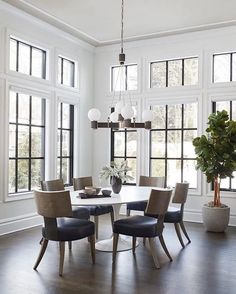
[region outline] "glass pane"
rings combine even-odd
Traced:
[[[216,104],[216,111],[220,111],[225,110],[229,113],[227,114],[230,114],[230,101],[217,101]]]
[[[236,120],[236,101],[232,101],[232,120]]]
[[[40,187],[40,181],[41,181],[43,177],[43,172],[42,174],[43,168],[43,160],[38,159],[34,159],[32,160],[31,161],[31,190],[39,189]]]
[[[19,54],[18,67],[18,71],[25,74],[29,75],[30,73],[30,46],[26,45],[22,43],[19,43]]]
[[[177,158],[181,157],[181,131],[168,131],[167,136],[167,157],[170,158]]]
[[[131,168],[131,171],[128,172],[128,176],[129,175],[133,177],[133,180],[127,181],[127,183],[136,183],[136,159],[127,159],[128,166]]]
[[[120,66],[118,67],[113,67],[112,70],[112,90],[115,91],[124,91],[125,89],[125,67],[120,67]]]
[[[61,72],[62,61],[62,58],[60,57],[58,57],[58,83],[61,84],[62,84],[62,78],[61,74],[62,70]]]
[[[186,158],[194,158],[196,157],[193,144],[192,145],[193,138],[197,137],[197,131],[195,130],[187,130],[183,132],[183,157]]]
[[[184,59],[184,85],[197,85],[198,83],[198,58],[190,58],[188,59]]]
[[[155,88],[166,87],[166,62],[158,62],[154,63],[151,63],[151,88]]]
[[[69,129],[70,127],[70,105],[65,103],[62,103],[62,128],[64,128]]]
[[[33,48],[32,49],[32,76],[34,76],[39,78],[43,78],[43,51],[39,49]]]
[[[137,154],[137,134],[136,130],[135,132],[129,132],[128,130],[127,135],[127,144],[126,146],[127,156],[136,156]]]
[[[189,104],[184,104],[184,128],[197,128],[197,121],[198,107],[197,103],[187,103]]]
[[[69,86],[72,87],[74,86],[74,62],[66,60],[67,59],[63,59],[63,85]]]
[[[18,94],[18,123],[29,124],[29,103],[30,99],[29,95],[22,94]]]
[[[17,53],[17,42],[15,40],[11,39],[10,40],[10,70],[16,71],[16,67]]]
[[[217,83],[218,82],[229,82],[230,80],[230,54],[224,54],[220,55],[215,55],[213,60],[214,64],[213,82]]]
[[[69,177],[70,161],[68,158],[62,158],[62,177],[63,181],[65,184],[69,184],[70,180]]]
[[[232,57],[232,80],[235,81],[236,81],[236,53],[234,53]]]
[[[32,97],[32,112],[31,123],[34,125],[44,125],[43,116],[44,118],[43,111],[43,103],[44,99],[36,97]]]
[[[29,157],[29,127],[27,126],[18,126],[18,157]]]
[[[177,182],[181,182],[181,160],[168,160],[167,163],[167,186],[169,186],[174,187]]]
[[[114,132],[114,156],[120,156],[124,157],[125,155],[125,132]]]
[[[155,129],[165,129],[166,123],[166,106],[164,105],[160,105],[158,106],[153,106],[153,115],[154,117],[152,123],[152,128]]]
[[[236,172],[233,173],[234,178],[231,179],[231,187],[232,189],[236,189]]]
[[[181,128],[182,118],[182,106],[181,104],[177,104],[175,105],[168,105],[168,128]]]
[[[15,152],[16,148],[16,126],[10,124],[9,127],[9,157],[14,157],[16,156]]]
[[[14,93],[16,92],[10,91],[9,109],[9,121],[12,122],[16,122],[16,95],[18,94]]]
[[[15,191],[15,160],[9,160],[9,193],[14,193]]]
[[[177,86],[181,86],[182,84],[182,60],[171,60],[173,61],[168,61],[168,87]]]
[[[59,129],[57,132],[57,156],[62,156],[60,155],[61,145],[61,132]]]
[[[161,176],[165,176],[165,160],[151,160],[151,176],[157,177]]]
[[[43,129],[40,127],[32,127],[31,130],[31,156],[34,157],[43,157],[43,140],[42,135]]]
[[[128,65],[127,68],[127,90],[137,90],[137,65]]]
[[[194,160],[184,160],[183,163],[183,181],[185,181],[189,183],[189,188],[197,188],[197,171],[195,167],[196,163]]]
[[[61,178],[60,171],[60,166],[61,158],[58,158],[57,161],[57,178]]]
[[[165,157],[165,131],[151,131],[151,157]]]
[[[229,189],[230,187],[230,179],[228,178],[223,178],[225,179],[221,179],[221,183],[220,188],[223,189]]]
[[[23,159],[25,160],[18,160],[18,192],[28,191],[28,182],[29,164],[29,160]]]
[[[70,154],[70,131],[62,131],[62,156],[69,156]]]

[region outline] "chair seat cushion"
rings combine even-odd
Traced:
[[[147,201],[140,201],[138,202],[128,203],[127,205],[127,209],[130,210],[141,211],[145,211],[147,205]]]
[[[110,205],[102,206],[98,205],[96,206],[86,206],[86,207],[89,211],[90,215],[97,216],[112,212],[113,210],[112,206]]]
[[[88,220],[90,216],[90,214],[89,210],[85,207],[72,207],[73,216],[72,216],[73,218],[84,219]]]
[[[114,222],[113,232],[116,233],[121,234],[138,237],[154,237],[158,235],[157,224],[157,219],[152,217],[136,215],[131,217],[118,220]]]
[[[168,210],[165,215],[164,222],[169,223],[177,223],[181,221],[182,219],[182,214],[179,208],[172,207],[168,207]]]
[[[46,230],[44,226],[42,229],[42,233],[43,237],[50,240],[59,241],[70,241],[77,240],[93,235],[95,231],[95,227],[93,222],[87,220],[71,218],[57,218],[57,230],[56,235],[54,231],[50,235],[50,230]]]

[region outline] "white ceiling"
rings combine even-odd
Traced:
[[[124,28],[125,34],[125,39],[133,40],[191,31],[194,31],[236,24],[236,0],[125,0]],[[120,12],[121,0],[3,0],[34,15],[74,35],[83,39],[96,46],[112,43],[118,41],[120,37]]]

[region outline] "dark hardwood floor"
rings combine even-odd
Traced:
[[[186,227],[192,242],[183,249],[180,244],[175,233],[173,225],[167,224],[164,234],[167,246],[173,258],[171,264],[158,244],[158,250],[161,266],[160,270],[155,269],[152,259],[147,248],[144,247],[141,241],[134,258],[131,251],[118,253],[116,266],[112,266],[112,257],[110,253],[96,252],[96,264],[92,266],[90,254],[89,245],[86,239],[79,241],[73,242],[73,247],[71,252],[66,248],[64,275],[61,279],[58,275],[59,248],[55,242],[50,242],[44,257],[36,272],[32,268],[39,251],[39,241],[41,237],[41,231],[39,227],[15,233],[0,237],[0,294],[56,294],[79,293],[119,293],[123,294],[144,293],[173,294],[179,293],[184,294],[206,294],[211,293],[218,294],[236,294],[236,228],[230,227],[225,234],[206,233],[201,224],[186,223]],[[101,217],[100,228],[100,239],[109,237],[111,233],[109,217]]]

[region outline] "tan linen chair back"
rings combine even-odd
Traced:
[[[64,188],[64,184],[62,179],[58,179],[54,180],[46,181],[41,181],[41,187],[43,191],[60,191],[65,190]]]
[[[56,191],[48,192],[40,191],[36,190],[35,192],[34,190],[34,196],[36,201],[36,205],[38,214],[44,216],[42,217],[46,218],[69,217],[73,215],[72,211],[70,194],[69,191]]]
[[[145,212],[146,215],[154,216],[157,217],[165,215],[166,211],[167,211],[171,196],[172,192],[172,190],[170,189],[160,190],[152,189]]]
[[[87,186],[93,186],[93,184],[92,177],[81,177],[79,178],[73,178],[73,186],[75,191],[84,189]]]
[[[143,186],[158,187],[164,188],[165,181],[165,177],[154,177],[140,176],[139,181],[139,186]]]
[[[172,201],[172,203],[176,203],[183,204],[186,202],[188,192],[189,184],[190,183],[176,183],[176,185],[173,198]]]

